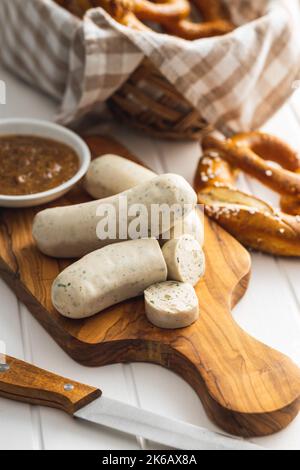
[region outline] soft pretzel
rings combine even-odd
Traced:
[[[204,22],[193,22],[187,18],[191,12],[191,6],[189,0],[158,0],[154,1],[148,0],[56,0],[56,2],[81,18],[89,8],[102,7],[118,22],[133,29],[142,31],[150,29],[142,21],[150,21],[162,25],[166,32],[190,40],[226,34],[234,29],[234,26],[227,20],[222,8],[219,0],[193,0],[193,2],[200,11]]]
[[[179,21],[169,21],[164,26],[166,31],[169,33],[188,40],[192,40],[223,35],[233,31],[234,26],[227,18],[220,4],[219,0],[213,0],[209,2],[206,0],[192,0],[192,1],[198,9],[204,22],[195,22],[190,19],[182,19]]]
[[[275,136],[265,133],[257,131],[253,131],[255,132],[241,133],[231,137],[230,141],[239,147],[247,147],[267,161],[272,161],[276,162],[285,168],[293,172],[300,169],[300,161],[299,154],[295,151],[285,142]]]
[[[101,7],[106,11],[117,21],[121,24],[125,26],[129,27],[135,30],[141,31],[150,30],[146,25],[139,20],[133,11],[134,9],[135,0],[90,0],[94,3],[99,7]]]
[[[252,134],[243,134],[226,141],[221,141],[210,136],[206,137],[203,142],[204,154],[199,163],[195,179],[195,188],[198,194],[199,203],[204,204],[207,215],[215,220],[243,244],[257,250],[272,254],[284,256],[300,256],[300,215],[293,216],[275,209],[262,200],[239,190],[235,187],[236,171],[232,165],[233,163],[241,169],[245,168],[240,163],[240,151],[245,152],[245,147],[240,148],[237,144],[244,145],[247,141],[251,147],[251,153],[255,149],[263,158],[275,160],[283,166],[296,169],[298,155],[280,140],[266,134],[256,133]],[[239,158],[232,158],[236,151]],[[295,199],[295,195],[287,197]],[[228,149],[230,149],[230,155],[228,158]],[[275,156],[276,147],[278,151]]]
[[[159,23],[167,20],[173,21],[177,21],[189,15],[191,8],[188,0],[161,0],[154,2],[148,0],[70,0],[56,0],[56,2],[78,16],[83,16],[86,11],[92,8],[101,7],[110,13],[113,18],[124,23],[123,13],[124,15],[124,8],[133,15],[134,15],[139,19],[153,21]]]
[[[82,18],[87,10],[91,8],[93,8],[92,1],[93,0],[55,0],[55,2],[75,15]]]
[[[197,23],[192,21],[188,19],[186,20],[184,19],[180,21],[175,23],[171,22],[165,25],[165,28],[168,33],[188,40],[195,40],[208,37],[221,36],[233,31],[234,27],[230,22],[224,20],[220,20],[212,22]]]
[[[292,215],[299,216],[300,216],[300,197],[284,196],[281,197],[280,203],[281,209],[285,212]]]
[[[139,31],[150,31],[151,29],[145,25],[142,21],[139,20],[133,11],[134,9],[134,0],[68,0],[73,4],[69,4],[67,8],[69,11],[78,16],[83,17],[87,10],[91,8],[101,7],[114,19],[119,23],[132,29]],[[59,0],[66,5],[67,0]],[[82,5],[78,5],[79,2],[82,2]],[[80,9],[77,8],[80,6]]]
[[[199,10],[203,19],[204,22],[216,21],[220,19],[224,19],[227,17],[227,13],[224,8],[225,7],[221,4],[220,0],[193,0],[193,2]]]
[[[88,9],[97,7],[101,7],[111,15],[115,20],[124,25],[136,30],[144,31],[149,29],[145,24],[141,22],[133,12],[134,4],[134,0],[56,0],[56,2],[69,11],[75,15],[82,18]]]
[[[191,9],[190,4],[187,0],[158,0],[154,2],[147,0],[134,0],[134,6],[133,11],[140,20],[145,20],[152,21],[156,22],[160,24],[168,21],[172,21],[176,22],[183,18],[187,17],[190,13]]]
[[[230,139],[231,141],[240,147],[249,147],[254,152],[268,161],[272,161],[276,162],[286,169],[298,173],[300,178],[300,158],[298,153],[293,150],[290,146],[277,137],[265,133],[257,132],[251,132],[239,134]],[[287,195],[282,195],[280,202],[281,209],[285,212],[292,215],[300,215],[300,197]]]
[[[300,175],[285,168],[291,168],[293,153],[296,156],[292,150],[290,150],[289,159],[285,160],[285,158],[279,155],[284,145],[282,144],[277,147],[277,154],[271,146],[267,146],[269,151],[266,155],[263,153],[257,154],[249,147],[240,144],[239,135],[235,139],[230,139],[222,141],[212,136],[207,136],[203,142],[203,148],[215,149],[220,151],[225,159],[229,164],[242,170],[260,181],[271,189],[283,195],[295,196],[300,195]],[[282,168],[278,168],[268,162],[271,155],[273,160],[282,165]],[[258,134],[258,137],[261,136],[264,143],[264,134]],[[288,148],[287,144],[285,148],[288,154]],[[274,142],[276,148],[275,137]]]

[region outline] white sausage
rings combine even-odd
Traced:
[[[154,283],[167,280],[167,270],[158,241],[154,239],[143,239],[127,241],[108,246],[89,254],[63,271],[53,283],[52,292],[52,301],[55,308],[64,316],[76,319],[89,317],[109,307],[127,299],[142,295],[144,290]]]
[[[152,179],[157,176],[155,173],[138,164],[120,156],[108,154],[93,160],[84,181],[84,186],[87,192],[95,199],[99,199],[121,193],[144,182]]]
[[[200,213],[195,209],[186,216],[183,221],[180,221],[171,228],[169,233],[167,232],[161,235],[160,243],[163,245],[169,240],[173,239],[177,239],[184,234],[188,234],[192,236],[197,240],[201,247],[204,245],[204,227],[200,217]]]
[[[178,281],[191,284],[194,287],[203,276],[205,271],[205,256],[201,247],[192,235],[183,235],[178,239],[174,239],[167,242],[163,247],[163,253],[168,269],[168,280]]]
[[[154,178],[157,174],[134,162],[122,157],[115,155],[109,154],[99,157],[92,161],[88,172],[84,180],[84,186],[86,190],[93,198],[98,199],[118,194],[144,182]],[[162,234],[160,243],[163,244],[170,239],[177,238],[186,233],[194,236],[202,247],[204,243],[204,231],[202,222],[199,215],[196,210],[184,218],[184,223],[180,222],[174,226],[167,234]]]
[[[170,281],[159,283],[154,285],[145,290],[145,309],[147,318],[151,323],[160,328],[173,329],[187,327],[196,321],[199,317],[199,302],[197,296],[193,287],[189,284]]]
[[[97,235],[97,224],[106,217],[97,216],[97,210],[109,204],[115,209],[117,222],[119,221],[120,196],[126,200],[129,208],[134,204],[138,204],[146,208],[151,220],[151,208],[152,204],[160,205],[165,204],[169,206],[175,204],[185,210],[185,216],[196,206],[197,197],[194,191],[184,178],[178,175],[166,174],[157,177],[125,192],[120,195],[116,195],[109,198],[72,206],[47,209],[37,214],[33,226],[33,235],[38,247],[44,254],[59,258],[71,258],[80,257],[90,252],[112,243],[118,242],[119,227],[117,223],[116,237],[100,240]],[[151,234],[155,236],[160,234],[166,229],[161,222],[158,227],[159,234]],[[177,220],[172,212],[169,226],[172,227]],[[137,216],[128,217],[129,224]],[[125,233],[125,239],[131,238]],[[152,226],[149,219],[149,227]]]

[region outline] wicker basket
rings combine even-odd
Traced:
[[[108,103],[110,108],[117,118],[153,136],[178,140],[186,139],[195,140],[199,140],[204,132],[210,131],[210,127],[206,122],[184,97],[178,92],[174,88],[149,61],[145,59],[141,65],[131,76],[129,80],[115,93]]]

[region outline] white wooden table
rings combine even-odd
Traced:
[[[181,379],[174,374],[157,366],[144,364],[116,365],[97,368],[86,368],[77,364],[64,353],[34,319],[24,306],[20,304],[11,290],[0,279],[0,339],[6,343],[9,354],[71,378],[100,387],[107,396],[128,402],[159,413],[212,429],[217,429],[209,421],[195,392]],[[300,365],[300,261],[279,259],[259,254],[253,254],[253,274],[248,293],[235,310],[234,315],[239,324],[257,338],[289,355]],[[0,399],[0,449],[157,449],[159,446],[111,431],[103,430],[73,420],[59,411],[33,407]],[[179,172],[191,182],[199,155],[199,146],[195,143],[173,143],[144,138],[128,130],[116,129],[115,137],[120,140],[157,172]],[[57,108],[57,104],[30,88],[7,72],[0,68],[0,79],[7,83],[7,105],[0,105],[0,118],[15,117],[32,117],[52,120]],[[266,129],[284,138],[300,149],[300,97],[297,93],[291,101],[267,124]],[[274,449],[300,449],[300,416],[285,430],[274,436],[252,440],[267,448]],[[257,194],[262,194],[273,202],[277,202],[276,197],[256,182],[245,178],[240,183]]]

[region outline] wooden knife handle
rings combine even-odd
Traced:
[[[6,398],[35,405],[40,405],[60,409],[69,414],[73,414],[78,410],[93,401],[100,396],[102,392],[96,388],[90,387],[56,375],[6,355],[6,364],[0,366],[0,396]]]

